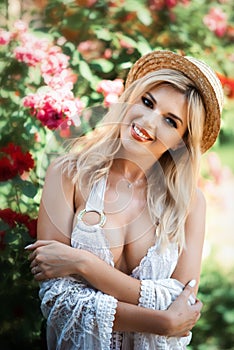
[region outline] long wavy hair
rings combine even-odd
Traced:
[[[205,110],[202,99],[193,82],[180,72],[168,69],[162,69],[149,74],[131,84],[122,94],[118,103],[112,105],[108,112],[94,130],[87,134],[74,140],[68,153],[59,160],[60,165],[62,161],[64,171],[70,176],[74,184],[80,188],[84,185],[91,188],[93,183],[108,173],[118,152],[121,147],[120,128],[125,116],[132,104],[147,91],[161,84],[168,84],[186,96],[187,104],[187,117],[188,127],[183,139],[183,146],[174,151],[168,150],[156,161],[147,174],[147,202],[150,215],[156,229],[156,234],[161,243],[161,247],[166,247],[169,242],[176,242],[181,250],[185,247],[185,221],[188,214],[189,206],[196,189],[201,157],[200,147],[205,119]]]

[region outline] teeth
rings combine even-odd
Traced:
[[[136,127],[138,126],[134,125],[133,128],[136,133],[142,138],[146,139],[147,140],[151,139],[147,137]]]

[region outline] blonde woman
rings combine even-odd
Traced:
[[[40,284],[41,310],[47,321],[47,337],[48,349],[113,349],[141,350],[146,349],[185,349],[191,338],[191,330],[199,318],[202,304],[196,297],[198,288],[205,228],[205,200],[197,185],[201,154],[213,145],[219,132],[222,103],[222,90],[216,75],[206,64],[191,57],[184,57],[169,51],[155,51],[142,57],[134,64],[127,77],[124,93],[93,132],[76,140],[69,153],[52,163],[47,172],[41,202],[38,221],[38,241],[26,249],[33,251],[30,255],[32,273]]]

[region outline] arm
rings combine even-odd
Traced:
[[[68,177],[62,173],[62,167],[55,165],[52,163],[47,170],[40,204],[39,211],[37,229],[37,239],[41,239],[48,240],[52,239],[70,246],[70,237],[72,229],[74,214],[74,187]]]
[[[192,202],[189,214],[187,218],[185,227],[186,241],[186,246],[179,258],[177,265],[171,277],[178,280],[184,284],[186,284],[189,280],[193,279],[200,280],[200,275],[202,255],[205,231],[205,226],[206,204],[205,199],[203,193],[199,190],[197,190],[194,200]],[[196,285],[196,292],[198,288],[198,284]]]
[[[73,206],[74,189],[73,186],[67,177],[61,174],[61,168],[56,168],[52,165],[48,170],[43,191],[38,220],[38,235],[39,241],[27,248],[33,251],[30,258],[32,268],[40,267],[40,272],[35,275],[37,280],[43,280],[49,278],[65,276],[72,274],[89,274],[89,259],[91,270],[95,267],[100,275],[105,276],[107,287],[111,291],[111,286],[107,279],[114,277],[115,282],[114,287],[117,291],[117,295],[121,297],[121,290],[125,289],[125,297],[129,293],[131,301],[133,292],[136,305],[139,297],[139,284],[140,282],[128,276],[113,268],[97,257],[88,252],[75,249],[69,246],[74,213]],[[118,304],[114,327],[116,330],[135,330],[144,331],[152,329],[152,332],[158,334],[179,335],[192,327],[200,316],[201,303],[199,302],[193,307],[187,306],[187,299],[186,295],[182,295],[176,303],[167,311],[161,311],[149,310],[132,305],[127,302],[119,302]],[[183,312],[184,317],[176,318],[177,313],[181,312],[181,306],[183,306]],[[177,319],[176,324],[171,321]],[[152,323],[151,328],[147,322]],[[104,291],[104,293],[111,294],[110,292]],[[117,272],[119,280],[116,279]],[[94,277],[95,273],[90,275]]]
[[[131,277],[112,267],[91,253],[83,250],[79,250],[53,242],[56,247],[51,246],[37,251],[37,259],[41,259],[41,263],[47,256],[53,255],[54,261],[43,265],[43,273],[35,275],[37,280],[73,274],[81,275],[84,278],[95,288],[113,296],[117,299],[125,302],[137,305],[139,301],[141,282]],[[200,270],[205,227],[205,201],[201,192],[198,190],[194,200],[192,203],[186,223],[186,247],[180,256],[175,270],[171,277],[178,280],[185,285],[192,279],[199,281]],[[54,233],[48,234],[46,227],[42,231],[39,238],[46,234],[46,239],[52,239],[60,240]],[[55,267],[55,254],[60,261],[63,257],[63,271],[61,263]],[[44,246],[44,242],[38,242],[34,247]],[[32,266],[38,263],[34,262]],[[53,226],[51,230],[53,233]],[[45,225],[48,227],[48,223]]]
[[[194,288],[188,284],[180,295],[171,305],[166,311],[159,310],[155,310],[148,308],[139,306],[124,302],[118,301],[113,328],[116,331],[143,332],[160,335],[175,336],[179,337],[188,335],[188,331],[192,329],[199,318],[202,305],[201,301],[197,301],[195,305],[190,306],[188,302],[190,296],[193,292]],[[56,249],[59,245],[63,246],[65,245],[54,241],[37,241],[36,243],[28,247],[29,250],[33,250],[32,256],[42,247],[48,249],[48,253],[45,254],[44,264],[47,265],[46,256],[49,256],[49,266],[53,262],[51,257],[55,256],[56,265],[58,264],[57,249]],[[64,261],[62,255],[60,255],[60,265],[58,269],[58,276],[61,272],[61,265],[66,277],[65,270],[70,271],[73,265],[68,263],[67,262],[67,257]],[[76,259],[76,256],[71,253],[77,251],[73,248],[67,247],[71,249],[70,260]],[[40,254],[35,259],[40,263],[41,259]],[[35,247],[39,245],[39,249]],[[53,277],[54,275],[54,268],[53,270]],[[44,244],[41,246],[38,244]]]

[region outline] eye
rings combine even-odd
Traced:
[[[144,96],[141,98],[144,105],[149,108],[152,109],[154,108],[154,105],[152,101],[148,98]]]
[[[177,129],[177,123],[176,122],[173,118],[169,117],[165,117],[165,120],[168,125],[172,127]]]

